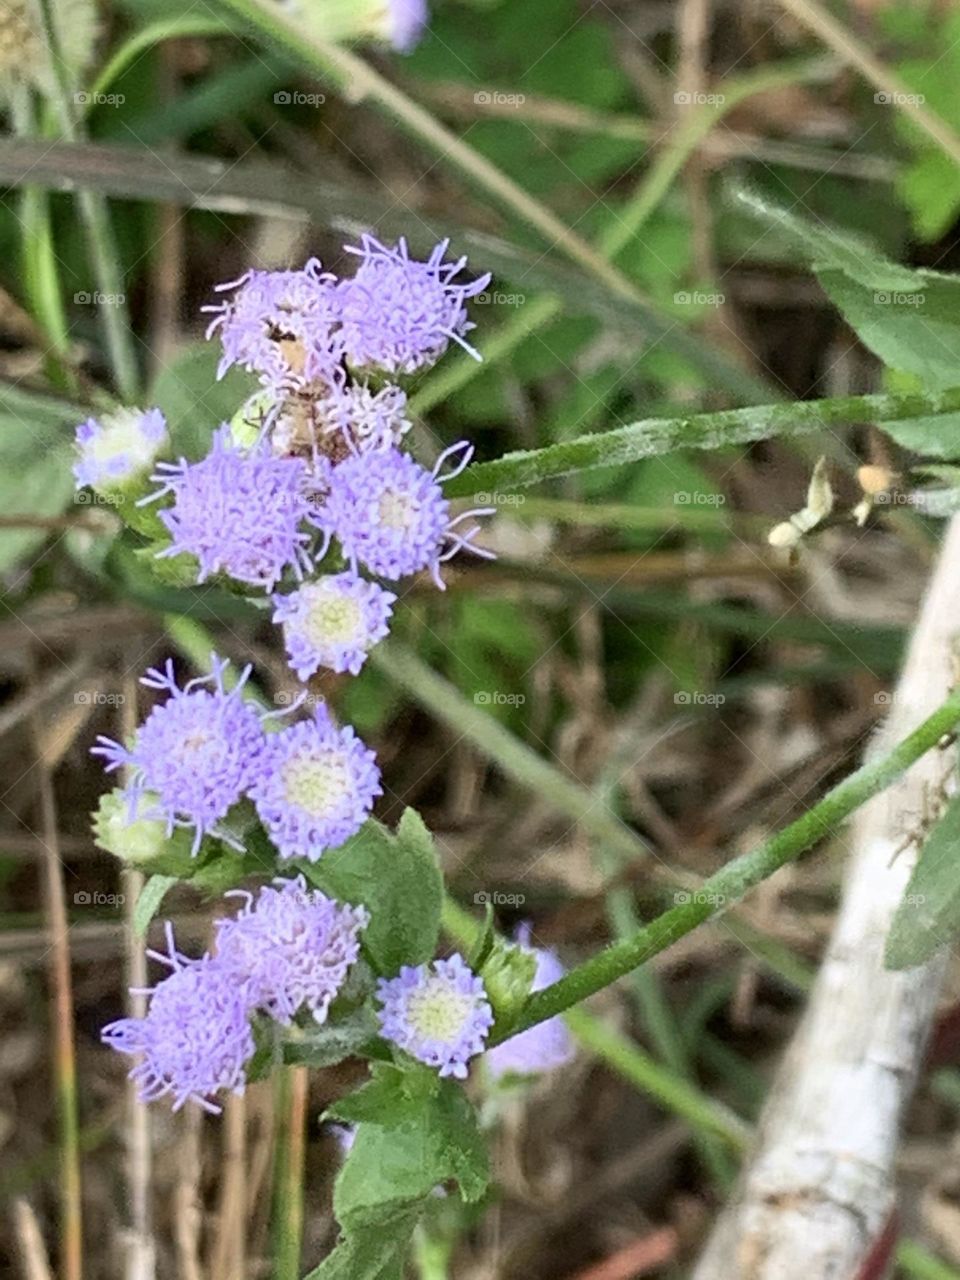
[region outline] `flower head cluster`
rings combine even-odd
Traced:
[[[438,1069],[440,1076],[466,1077],[468,1059],[483,1051],[485,1039],[493,1023],[493,1014],[481,979],[473,973],[460,956],[455,954],[449,958],[436,960],[430,965],[404,966],[397,977],[378,981],[377,996],[382,1005],[379,1015],[382,1034],[419,1060]]]
[[[404,452],[392,447],[353,455],[330,470],[327,493],[316,520],[328,535],[337,538],[355,574],[359,565],[391,582],[428,568],[438,588],[444,588],[439,567],[463,547],[487,559],[492,553],[471,543],[480,526],[462,529],[463,522],[488,513],[489,509],[474,509],[452,518],[440,484],[463,470],[473,453],[472,446],[463,442],[444,452],[433,469],[429,471]],[[440,472],[448,458],[460,454],[455,470],[441,479]]]
[[[574,1052],[572,1037],[563,1019],[558,1016],[548,1019],[508,1039],[487,1052],[484,1059],[488,1071],[495,1081],[506,1075],[534,1075],[563,1066],[572,1059]],[[535,992],[550,986],[564,976],[565,970],[558,957],[551,950],[530,946],[530,927],[524,924],[517,932],[517,942],[536,956],[537,965],[531,990]]]
[[[253,774],[248,793],[267,832],[283,859],[304,858],[316,862],[327,849],[337,848],[358,831],[382,790],[374,753],[363,744],[350,726],[336,728],[324,705],[320,705],[312,720],[300,722],[267,737],[253,764]]]
[[[386,635],[396,596],[375,583],[363,580],[352,572],[320,577],[302,585],[294,593],[275,597],[274,622],[282,624],[290,664],[300,680],[306,680],[322,666],[337,672],[359,673],[371,648]]]
[[[158,514],[171,536],[171,544],[157,554],[163,558],[188,553],[199,561],[198,582],[204,582],[211,574],[223,572],[238,581],[272,590],[288,567],[299,579],[312,563],[308,550],[310,536],[303,527],[311,512],[304,490],[305,464],[300,458],[278,458],[260,442],[249,452],[235,446],[227,425],[216,432],[210,452],[199,462],[160,463],[153,480],[162,486],[147,502],[172,494],[174,504]]]
[[[217,371],[220,378],[234,365],[257,374],[265,386],[290,389],[317,380],[334,381],[343,355],[335,277],[322,271],[322,263],[311,258],[301,270],[289,271],[250,270],[238,280],[219,286],[219,291],[234,291],[232,296],[219,305],[204,308],[215,315],[207,330],[208,337],[218,333],[224,351]]]
[[[251,668],[245,668],[233,688],[228,689],[224,679],[229,663],[212,655],[212,673],[178,688],[170,658],[163,669],[150,669],[140,682],[148,687],[168,693],[168,700],[152,709],[129,748],[101,735],[93,752],[105,758],[108,773],[125,766],[133,772],[124,790],[129,802],[129,822],[140,816],[165,820],[169,834],[177,827],[194,828],[194,853],[207,833],[230,838],[219,825],[250,785],[254,760],[263,749],[264,735],[261,715],[243,695],[243,687]],[[138,815],[139,804],[145,793],[149,793],[150,811]]]
[[[237,684],[228,691],[224,677],[228,663],[212,655],[212,675],[191,681],[181,690],[176,683],[171,659],[162,670],[151,669],[141,682],[170,696],[151,711],[129,748],[101,735],[93,752],[105,758],[108,773],[124,766],[133,771],[123,793],[129,802],[128,824],[140,817],[163,819],[170,834],[177,826],[194,829],[193,853],[197,853],[204,836],[210,833],[234,844],[237,839],[221,824],[240,799],[252,799],[282,858],[305,857],[315,862],[326,849],[340,846],[361,827],[381,790],[375,756],[348,727],[337,729],[324,705],[318,706],[314,718],[268,734],[262,725],[267,716],[243,697],[243,687],[251,668],[244,669]],[[147,797],[148,811],[138,814],[140,802]]]
[[[467,317],[466,301],[484,291],[491,279],[489,274],[467,283],[457,283],[455,279],[466,265],[466,257],[447,264],[443,261],[450,241],[439,242],[425,263],[411,258],[404,238],[389,248],[368,234],[363,236],[359,247],[347,246],[347,251],[361,259],[355,275],[340,285],[345,356],[353,368],[375,367],[391,373],[413,373],[435,364],[453,340],[478,360],[480,355],[465,341],[465,335],[474,327]]]
[[[149,1008],[144,1018],[125,1018],[107,1025],[102,1032],[104,1042],[121,1052],[139,1058],[129,1075],[140,1087],[140,1099],[146,1102],[172,1095],[174,1111],[191,1098],[212,1113],[220,1110],[210,1097],[223,1089],[242,1095],[246,1083],[245,1067],[255,1050],[247,1000],[231,975],[208,956],[192,961],[176,952],[168,925],[168,955],[150,954],[173,971],[150,992]]]
[[[130,1074],[139,1085],[143,1102],[172,1095],[174,1111],[191,1098],[213,1113],[220,1109],[211,1097],[224,1089],[241,1095],[246,1083],[246,1067],[256,1048],[250,1019],[260,1011],[286,1027],[304,1006],[321,1023],[359,954],[359,934],[370,919],[364,908],[340,904],[319,892],[310,892],[301,877],[261,888],[256,897],[244,893],[245,905],[237,917],[218,921],[216,954],[190,960],[176,951],[171,928],[167,927],[168,953],[148,953],[172,971],[152,990],[145,1017],[120,1019],[102,1029],[103,1042],[138,1059]]]
[[[359,955],[359,935],[369,922],[369,913],[361,906],[343,905],[315,890],[309,890],[302,876],[291,879],[278,878],[273,885],[261,888],[257,896],[242,892],[245,904],[237,916],[217,921],[216,953],[219,964],[245,986],[248,1001],[286,1026],[304,1006],[316,1022],[324,1023],[330,1005]]]
[[[99,419],[88,419],[77,427],[75,438],[78,456],[73,468],[77,487],[89,486],[101,489],[115,488],[148,472],[153,468],[158,455],[168,442],[167,423],[159,409],[141,410],[132,408],[118,410]]]

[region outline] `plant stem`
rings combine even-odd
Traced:
[[[899,1242],[896,1251],[896,1258],[900,1268],[912,1280],[960,1280],[960,1271],[938,1259],[916,1241],[905,1239]]]
[[[862,766],[795,822],[751,852],[734,860],[703,882],[701,889],[640,929],[633,937],[607,947],[552,985],[530,996],[513,1027],[493,1031],[491,1045],[565,1011],[632,971],[722,910],[828,835],[866,801],[884,789],[957,727],[960,717],[960,691],[955,692],[886,756]]]
[[[494,461],[473,464],[445,486],[448,497],[509,492],[535,483],[593,468],[619,465],[685,448],[713,449],[776,437],[788,437],[809,433],[845,423],[891,422],[920,417],[941,416],[960,412],[960,387],[945,391],[868,395],[763,405],[670,418],[646,419],[608,431],[581,436],[535,450],[511,452]]]
[[[304,1216],[303,1185],[308,1074],[305,1066],[278,1067],[275,1077],[274,1107],[278,1129],[275,1154],[274,1195],[274,1280],[299,1280]]]

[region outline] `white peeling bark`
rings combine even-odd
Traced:
[[[894,973],[883,969],[884,940],[918,854],[913,846],[892,857],[929,806],[928,797],[950,781],[954,751],[931,751],[892,787],[861,809],[850,827],[851,854],[838,919],[807,1009],[784,1060],[760,1124],[756,1145],[732,1200],[721,1215],[692,1280],[856,1280],[883,1231],[894,1202],[894,1162],[902,1113],[911,1093],[941,987],[946,960],[941,955],[922,967]],[[909,732],[942,702],[957,679],[955,641],[960,628],[960,516],[950,523],[885,724],[869,750],[883,752]]]

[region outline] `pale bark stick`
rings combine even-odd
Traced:
[[[896,973],[883,969],[883,951],[888,929],[918,855],[915,844],[893,857],[928,806],[930,796],[953,784],[954,750],[930,752],[893,786],[862,808],[852,824],[850,861],[834,933],[802,1021],[782,1065],[759,1129],[756,1147],[730,1204],[721,1216],[693,1277],[699,1280],[855,1280],[883,1232],[895,1202],[894,1164],[901,1118],[913,1088],[942,983],[946,961],[943,955],[920,967]],[[908,733],[943,700],[956,680],[955,638],[960,630],[960,517],[954,517],[945,537],[886,722],[870,748],[880,753]]]

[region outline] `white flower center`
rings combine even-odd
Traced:
[[[379,500],[379,515],[381,524],[390,529],[402,532],[408,530],[415,521],[418,510],[417,502],[408,494],[394,490],[386,490]]]
[[[425,987],[412,993],[408,998],[407,1005],[409,1023],[417,1036],[426,1040],[434,1040],[449,1044],[455,1043],[461,1036],[472,1011],[474,1002],[470,995],[452,989],[443,981],[432,981]]]
[[[157,447],[156,443],[147,438],[141,427],[143,412],[135,409],[122,409],[102,419],[100,429],[86,447],[85,452],[101,465],[121,457],[126,463],[126,473],[131,475],[151,465],[154,459]]]
[[[359,602],[351,597],[325,591],[317,594],[309,601],[304,620],[304,631],[309,642],[317,649],[330,644],[356,647],[362,644],[365,638],[365,631],[363,613]]]
[[[322,754],[295,756],[286,762],[281,772],[284,793],[288,803],[301,809],[313,817],[323,817],[337,809],[349,791],[350,775],[342,756],[331,750]]]

